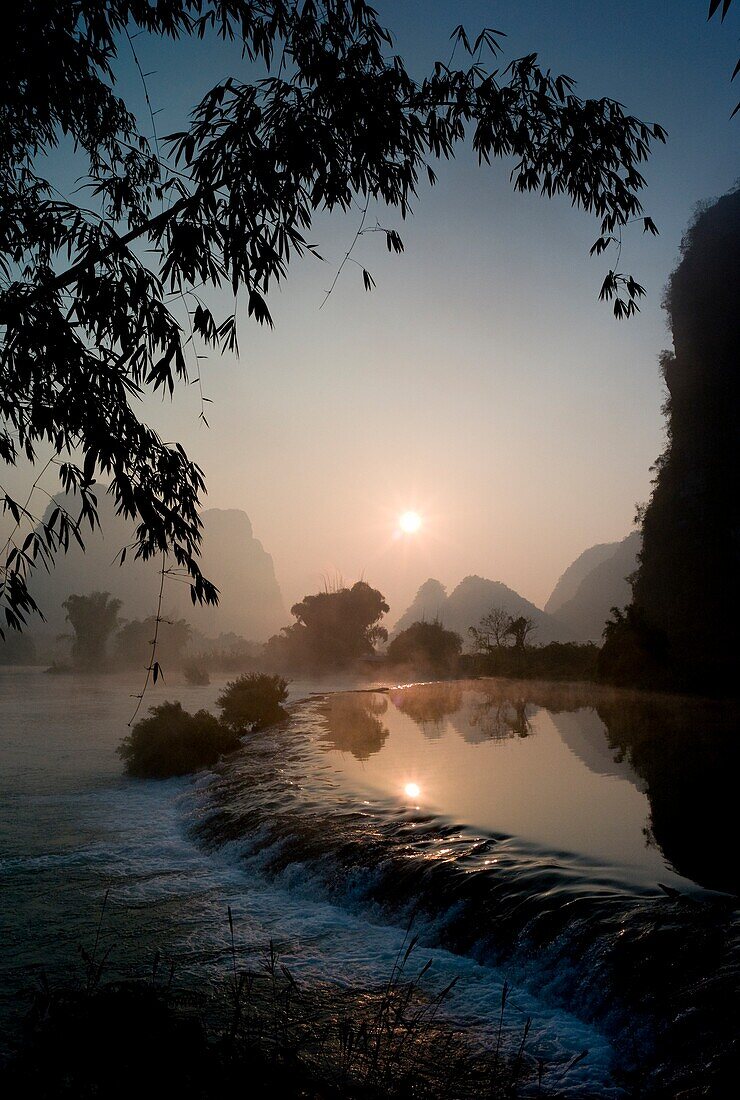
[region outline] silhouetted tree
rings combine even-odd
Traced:
[[[138,521],[134,553],[143,558],[168,553],[191,584],[193,601],[216,601],[217,591],[199,570],[201,472],[179,444],[166,444],[139,416],[132,398],[151,391],[170,394],[188,379],[187,352],[237,347],[236,313],[214,317],[212,289],[226,285],[250,318],[272,325],[266,294],[287,272],[291,257],[315,251],[308,237],[316,210],[363,210],[359,239],[371,201],[407,216],[420,173],[434,183],[433,161],[446,160],[467,140],[480,162],[510,158],[512,186],[518,191],[565,196],[600,221],[596,253],[615,247],[623,227],[641,215],[642,164],[665,131],[626,114],[619,103],[605,98],[581,101],[570,78],[541,69],[533,52],[502,65],[500,32],[485,30],[471,41],[461,25],[453,34],[462,69],[438,62],[421,81],[411,77],[372,8],[361,0],[293,3],[288,0],[105,0],[17,0],[4,10],[5,51],[0,76],[0,373],[0,460],[13,465],[51,451],[64,489],[79,493],[79,510],[56,507],[42,523],[32,507],[4,494],[3,505],[16,524],[0,562],[0,600],[6,625],[19,629],[36,607],[26,585],[28,571],[97,524],[95,477],[106,475],[119,512]],[[115,85],[119,43],[129,50],[143,33],[172,40],[213,37],[240,42],[252,81],[228,75],[195,105],[186,130],[151,141]],[[644,290],[632,277],[612,268],[600,289],[619,317],[633,313]],[[45,157],[62,140],[74,152],[75,193],[66,198],[64,156]],[[396,228],[383,230],[389,251],[404,249]],[[643,230],[657,232],[648,217]]]
[[[477,652],[485,653],[505,645],[510,634],[509,628],[512,617],[500,605],[492,608],[480,621],[478,627],[470,626],[469,631],[475,648]]]
[[[129,667],[136,666],[146,667],[152,659],[152,650],[156,621],[154,615],[142,620],[132,620],[121,627],[114,641],[114,652],[116,663]],[[192,629],[184,619],[172,621],[161,619],[157,636],[157,661],[169,668],[181,666],[183,654],[191,638]]]
[[[681,259],[669,282],[664,301],[673,334],[674,352],[662,354],[662,368],[668,392],[665,405],[667,444],[655,467],[654,491],[642,517],[642,549],[633,583],[633,600],[629,610],[607,626],[599,671],[607,680],[707,690],[736,690],[740,679],[740,639],[737,622],[740,603],[740,467],[736,448],[740,426],[738,367],[740,344],[738,324],[738,287],[740,283],[740,191],[736,190],[701,210],[682,242]]]
[[[456,632],[445,629],[439,621],[416,622],[392,639],[386,651],[388,660],[395,664],[409,664],[417,668],[438,673],[448,673],[454,670],[462,649],[462,639]]]
[[[119,621],[118,613],[122,605],[120,600],[111,597],[109,592],[94,592],[89,595],[71,595],[61,604],[66,612],[66,618],[72,626],[74,633],[72,645],[72,658],[75,666],[84,669],[100,669],[106,664],[108,641],[118,625]]]
[[[524,616],[509,617],[509,622],[505,633],[512,638],[514,648],[518,650],[523,650],[526,645],[527,639],[532,632],[536,629],[536,624],[532,618]]]
[[[381,593],[364,582],[357,582],[351,587],[309,595],[290,609],[297,622],[269,640],[265,647],[265,659],[276,667],[325,669],[347,667],[359,659],[373,655],[376,643],[387,640],[387,630],[379,625],[381,617],[390,610]]]

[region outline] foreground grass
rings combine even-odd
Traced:
[[[155,961],[148,981],[103,981],[104,961],[85,954],[86,978],[78,987],[67,991],[44,986],[35,1000],[18,1052],[0,1077],[0,1091],[11,1100],[32,1097],[42,1100],[130,1097],[139,1094],[207,1100],[238,1090],[242,1096],[364,1100],[468,1100],[483,1096],[498,1100],[526,1095],[567,1095],[543,1090],[544,1065],[528,1056],[529,1020],[512,1048],[510,1039],[503,1041],[508,987],[503,988],[498,1034],[489,1050],[480,1050],[441,1018],[441,1011],[455,983],[435,992],[427,986],[428,963],[416,970],[415,957],[416,938],[406,939],[384,986],[364,991],[300,984],[281,962],[272,942],[261,965],[252,970],[240,969],[233,948],[229,975],[208,997],[177,990],[173,971]]]

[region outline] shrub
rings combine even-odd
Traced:
[[[259,729],[281,720],[287,715],[282,705],[286,701],[288,693],[288,682],[278,675],[250,673],[229,682],[217,700],[217,705],[220,709],[224,725],[236,732],[243,732],[250,729]]]
[[[386,654],[388,661],[393,664],[409,664],[415,667],[439,673],[449,673],[456,667],[462,648],[462,640],[459,634],[444,628],[440,622],[436,620],[431,622],[417,621],[395,637],[388,646]]]
[[[183,674],[187,683],[194,686],[206,686],[210,684],[210,678],[208,670],[202,663],[194,662],[190,662],[183,667]]]
[[[128,737],[124,739],[118,750],[128,774],[138,777],[163,778],[188,774],[200,768],[211,766],[225,753],[232,751],[239,746],[238,736],[207,711],[202,710],[192,714],[184,710],[179,702],[165,702],[150,709],[149,716],[136,723]]]

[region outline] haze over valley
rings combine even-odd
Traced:
[[[392,637],[419,620],[437,620],[469,642],[468,631],[494,606],[503,608],[510,616],[530,615],[535,625],[533,641],[543,645],[553,642],[599,642],[612,606],[624,606],[629,596],[628,576],[635,570],[640,535],[636,532],[620,543],[592,546],[565,570],[542,610],[501,581],[468,575],[448,592],[440,581],[430,578],[422,584],[406,608],[392,608],[388,616]],[[289,622],[289,615],[270,553],[254,535],[248,515],[239,509],[204,509],[202,561],[205,574],[217,580],[221,598],[217,606],[193,606],[186,581],[175,571],[165,579],[161,611],[167,619],[185,619],[197,634],[211,640],[231,633],[251,642],[264,642]],[[84,551],[74,542],[53,571],[38,570],[30,588],[45,617],[45,623],[31,622],[29,636],[36,642],[37,658],[47,663],[67,650],[60,636],[68,637],[69,627],[62,604],[71,595],[104,592],[121,601],[123,620],[146,619],[158,613],[161,559],[137,560],[129,548],[120,562],[121,550],[131,547],[136,532],[132,524],[116,514],[111,497],[102,486],[97,495],[102,526],[86,537]],[[56,506],[74,509],[74,498],[59,495],[47,506],[47,517]],[[11,646],[0,643],[0,656],[11,659]],[[24,660],[28,651],[21,647],[14,659]]]

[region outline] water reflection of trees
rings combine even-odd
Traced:
[[[550,684],[533,681],[478,680],[415,685],[390,693],[394,707],[415,721],[427,738],[440,737],[447,721],[468,743],[501,742],[527,737],[533,732],[532,713],[540,707],[555,715],[586,709],[603,723],[603,729],[585,727],[584,737],[602,739],[600,752],[576,752],[587,766],[603,775],[605,751],[635,774],[649,804],[648,836],[678,873],[708,888],[740,893],[740,868],[733,843],[737,835],[737,777],[740,773],[740,707],[735,704],[626,691],[583,684]],[[327,743],[364,761],[382,748],[390,733],[381,718],[388,709],[388,697],[371,692],[332,696],[327,705]]]
[[[708,888],[740,893],[740,864],[736,856],[738,776],[740,772],[740,706],[736,703],[610,689],[593,685],[533,683],[527,693],[531,702],[554,713],[590,707],[605,725],[604,735],[615,761],[627,763],[641,781],[650,809],[648,836],[679,874]]]
[[[467,736],[466,740],[477,742],[486,741],[501,741],[528,737],[533,730],[527,711],[528,701],[522,697],[511,699],[487,696],[473,701],[467,718],[469,726],[479,735],[474,738]]]
[[[736,803],[740,770],[740,706],[736,703],[618,690],[595,685],[531,683],[515,685],[530,703],[556,714],[590,707],[604,725],[604,736],[615,761],[627,764],[638,777],[648,800],[650,814],[647,834],[678,873],[710,889],[740,893],[740,864],[736,856],[737,820]]]
[[[434,740],[442,735],[446,719],[457,712],[463,706],[463,683],[458,681],[450,681],[425,684],[411,685],[394,692],[391,697],[396,708],[416,722],[427,737]]]
[[[392,701],[398,710],[414,720],[427,738],[436,739],[441,736],[448,720],[466,742],[475,743],[492,740],[498,741],[527,736],[533,731],[528,711],[529,700],[519,684],[505,681],[476,682],[454,681],[443,681],[404,687],[391,694]]]
[[[387,711],[388,701],[383,694],[364,692],[349,692],[331,696],[327,699],[324,712],[327,723],[326,733],[323,739],[328,747],[351,753],[360,761],[366,760],[382,748],[389,735],[388,730],[378,717]]]

